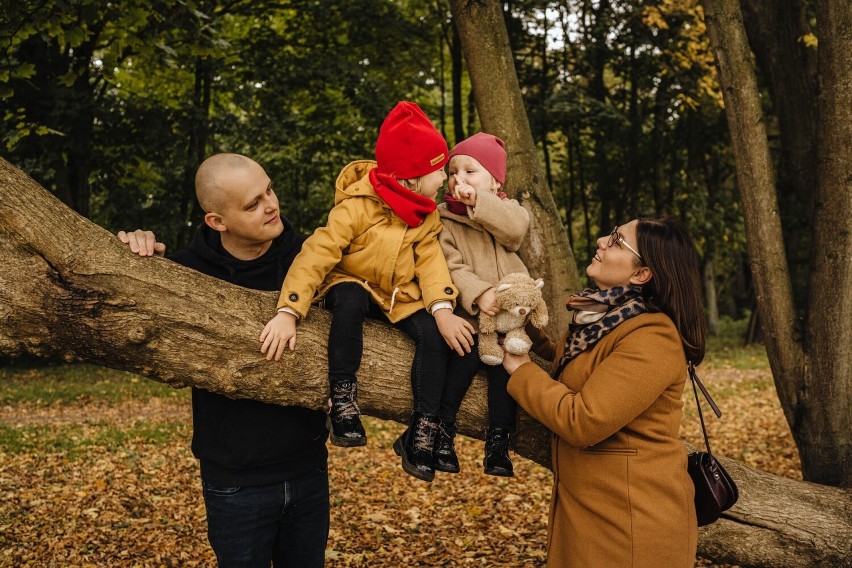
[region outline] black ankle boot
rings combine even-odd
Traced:
[[[434,466],[435,470],[449,473],[458,473],[460,470],[459,462],[454,447],[454,439],[457,431],[455,421],[440,420],[434,453]]]
[[[498,476],[511,477],[514,475],[512,462],[508,454],[511,433],[507,429],[496,427],[494,428],[489,428],[486,435],[485,449],[484,470],[486,474]]]
[[[412,414],[409,428],[395,441],[393,446],[396,454],[402,456],[402,467],[409,474],[424,481],[431,482],[434,478],[435,472],[433,454],[438,427],[438,417],[424,415],[416,412]]]
[[[366,435],[360,419],[360,410],[356,402],[357,388],[357,382],[344,382],[331,385],[331,398],[332,404],[329,414],[331,426],[330,436],[332,444],[342,447],[364,446],[367,442]]]

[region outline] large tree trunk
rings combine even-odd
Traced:
[[[814,221],[814,250],[805,338],[807,353],[807,368],[804,413],[793,431],[801,442],[800,451],[805,479],[825,484],[852,487],[852,172],[852,66],[849,59],[852,52],[852,7],[847,0],[823,0],[815,2],[819,29],[819,58],[820,92],[818,103],[818,148],[819,162]]]
[[[507,193],[520,200],[530,212],[531,220],[529,235],[520,253],[521,257],[532,275],[545,278],[546,286],[544,296],[548,298],[551,317],[547,332],[557,337],[567,328],[568,318],[563,302],[568,295],[581,287],[579,276],[567,235],[538,156],[520,90],[502,10],[502,3],[495,0],[451,0],[451,7],[454,21],[457,26],[483,130],[501,137],[506,141],[509,158],[507,170]]]
[[[26,354],[94,363],[140,374],[174,386],[190,385],[236,397],[323,409],[327,399],[326,341],[329,316],[318,308],[302,325],[297,355],[288,353],[281,362],[267,362],[260,354],[257,338],[276,293],[254,291],[224,283],[163,259],[138,258],[111,235],[70,210],[5,160],[0,159],[0,316],[0,357],[16,357]],[[741,501],[717,523],[701,530],[700,552],[716,560],[747,566],[841,566],[852,554],[852,494],[847,490],[797,482],[753,470],[731,460],[722,459],[740,485]],[[365,328],[364,359],[359,377],[359,403],[366,414],[405,423],[412,407],[408,374],[412,346],[408,338],[387,325],[368,323]],[[487,421],[487,397],[484,377],[476,380],[459,412],[460,433],[480,439]],[[549,467],[549,433],[523,412],[518,425],[517,454]]]
[[[818,130],[820,164],[814,222],[815,243],[809,302],[804,335],[794,306],[789,268],[786,261],[775,185],[755,72],[737,0],[703,0],[708,30],[718,67],[737,171],[750,258],[765,343],[781,404],[802,458],[804,479],[820,483],[850,487],[852,480],[852,327],[849,323],[852,316],[852,204],[849,171],[852,155],[852,95],[852,73],[847,62],[852,44],[852,13],[846,0],[834,0],[817,3],[820,29],[819,66],[821,87]]]

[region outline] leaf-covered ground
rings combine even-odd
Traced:
[[[94,379],[38,370],[0,370],[0,566],[213,566],[216,562],[206,540],[204,514],[197,464],[188,448],[191,431],[188,392],[167,390],[145,379],[122,395],[115,393],[138,379],[122,373],[83,367],[98,376]],[[508,479],[486,476],[481,472],[482,442],[462,437],[457,443],[463,469],[459,475],[439,474],[431,485],[405,475],[390,447],[403,426],[367,418],[369,442],[366,448],[342,449],[330,446],[332,526],[327,553],[328,567],[471,566],[542,566],[545,556],[546,521],[551,479],[549,471],[515,456],[516,477]],[[708,425],[715,451],[772,473],[800,479],[798,457],[765,366],[756,369],[710,368],[701,375],[725,413],[723,420],[709,419]],[[698,446],[702,445],[691,391],[686,392],[683,439]]]

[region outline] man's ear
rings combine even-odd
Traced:
[[[635,270],[629,281],[631,284],[640,286],[646,284],[653,278],[653,274],[650,268],[646,266],[642,266]]]
[[[207,212],[204,217],[204,222],[211,228],[216,231],[223,232],[227,230],[221,215],[217,213],[213,212]]]

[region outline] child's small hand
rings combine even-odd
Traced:
[[[489,316],[495,316],[500,310],[497,300],[495,288],[491,287],[475,299],[474,303],[479,307],[480,311]]]
[[[475,333],[473,326],[468,322],[462,318],[452,313],[451,309],[439,309],[434,314],[438,328],[447,345],[462,357],[466,353],[470,353],[474,343],[473,337]]]
[[[476,204],[476,198],[477,196],[476,191],[472,186],[460,181],[459,182],[456,177],[456,182],[454,186],[453,197],[468,206],[474,207]]]
[[[260,350],[267,355],[265,359],[270,360],[274,358],[277,362],[287,347],[292,351],[295,351],[296,337],[296,316],[286,312],[279,312],[274,318],[267,323],[259,338],[262,345]]]

